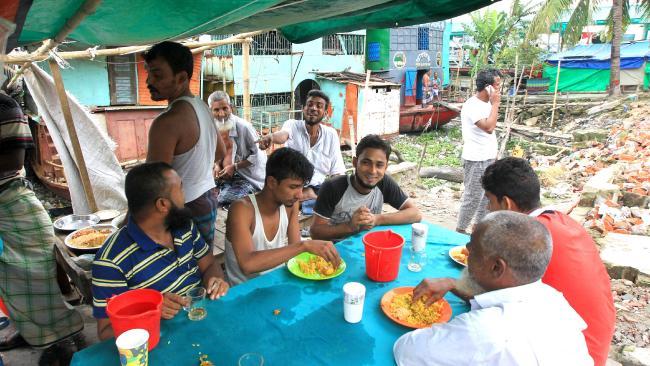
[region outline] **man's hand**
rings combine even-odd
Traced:
[[[222,170],[220,165],[219,163],[215,163],[213,167],[213,176],[215,179],[219,177],[219,172]]]
[[[258,143],[261,150],[265,150],[271,146],[272,142],[272,133],[268,133],[270,134],[265,135],[260,138]]]
[[[415,302],[421,298],[425,298],[425,305],[430,306],[444,296],[444,295],[455,287],[455,280],[448,278],[437,279],[423,279],[414,290],[413,295],[413,301]]]
[[[180,310],[183,306],[188,304],[188,300],[182,296],[177,294],[171,293],[164,293],[163,295],[162,314],[162,318],[167,319],[172,319]]]
[[[221,278],[217,277],[211,277],[208,281],[206,286],[207,290],[207,294],[211,300],[217,299],[223,296],[227,293],[229,289],[229,285],[226,281]]]
[[[337,250],[331,241],[315,240],[306,240],[302,242],[306,250],[311,253],[322,257],[333,265],[334,269],[338,268],[341,262],[341,260]]]
[[[497,87],[493,89],[489,99],[491,104],[493,105],[497,105],[500,103],[501,97],[501,86],[499,85],[497,85]]]
[[[231,165],[227,165],[224,169],[219,172],[217,178],[220,178],[231,179],[234,174],[235,170],[235,165],[233,164],[229,164]]]

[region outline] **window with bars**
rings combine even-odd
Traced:
[[[418,50],[429,50],[429,28],[427,27],[418,27]]]
[[[365,55],[365,35],[351,34],[333,34],[322,37],[322,52],[326,55]]]
[[[281,93],[251,94],[251,107],[262,107],[267,106],[291,104],[291,92],[283,92]],[[236,95],[235,100],[235,107],[243,107],[243,95]]]
[[[250,55],[290,55],[292,50],[292,43],[277,31],[269,31],[269,32],[254,36],[250,48]],[[234,44],[220,46],[212,50],[212,54],[219,56],[242,55],[242,46],[240,43]],[[216,40],[225,39],[233,35],[229,34],[227,35],[213,35],[211,39]]]
[[[123,55],[119,56],[107,56],[110,99],[111,105],[135,105],[137,102],[137,91],[136,64],[135,55]]]

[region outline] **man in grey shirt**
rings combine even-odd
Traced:
[[[216,91],[209,96],[207,100],[226,148],[226,153],[223,160],[216,163],[215,172],[218,181],[217,186],[220,190],[218,198],[219,205],[226,206],[234,201],[261,190],[264,186],[265,172],[267,157],[265,153],[258,148],[257,143],[259,137],[252,124],[233,114],[229,95],[222,91]]]
[[[314,222],[311,227],[311,236],[315,239],[327,240],[340,239],[363,230],[369,229],[375,226],[412,223],[421,221],[421,214],[414,204],[391,177],[385,175],[391,148],[389,144],[376,135],[367,135],[359,141],[353,161],[355,172],[352,176],[337,176],[324,182],[319,193],[314,210],[315,216]],[[384,201],[399,211],[391,213],[382,213]]]

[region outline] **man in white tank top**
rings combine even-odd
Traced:
[[[336,269],[340,263],[340,257],[332,242],[317,240],[301,240],[298,217],[299,211],[298,203],[302,197],[304,185],[311,179],[314,169],[312,164],[298,151],[288,148],[282,148],[275,151],[269,156],[266,166],[266,176],[264,188],[258,193],[235,202],[231,205],[226,223],[226,273],[231,285],[236,285],[281,266],[291,258],[303,252],[310,252],[320,256],[332,263]]]
[[[167,100],[169,104],[167,109],[154,120],[149,131],[147,162],[160,161],[170,164],[182,179],[183,189],[185,193],[186,207],[192,211],[193,220],[206,243],[210,246],[214,246],[214,237],[217,206],[217,193],[212,172],[215,160],[221,160],[225,154],[224,145],[213,121],[210,110],[200,97],[194,96],[189,89],[195,61],[188,47],[174,42],[163,42],[155,45],[144,54],[147,72],[147,86],[154,101]]]

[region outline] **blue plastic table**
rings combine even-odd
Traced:
[[[366,277],[362,232],[338,243],[336,247],[347,264],[347,270],[337,278],[323,281],[311,281],[298,278],[282,268],[233,288],[223,299],[208,302],[206,319],[196,322],[190,321],[182,310],[173,320],[162,320],[160,344],[149,354],[150,365],[198,365],[199,353],[206,354],[217,365],[237,365],[238,358],[245,353],[253,352],[262,354],[267,365],[394,365],[392,347],[397,338],[410,330],[393,322],[382,313],[379,303],[384,293],[395,287],[417,285],[423,277],[457,276],[462,268],[448,257],[450,247],[467,243],[468,236],[429,224],[427,243],[428,263],[420,273],[410,272],[407,268],[410,251],[411,225],[377,227],[372,231],[390,229],[402,235],[406,239],[398,279],[388,283],[373,282]],[[343,319],[342,286],[349,281],[362,282],[367,288],[362,322],[350,325]],[[120,365],[114,338],[82,350],[74,355],[71,365]],[[467,304],[449,293],[446,297],[452,307],[454,316],[467,311]],[[281,311],[277,316],[273,313],[277,308]]]

